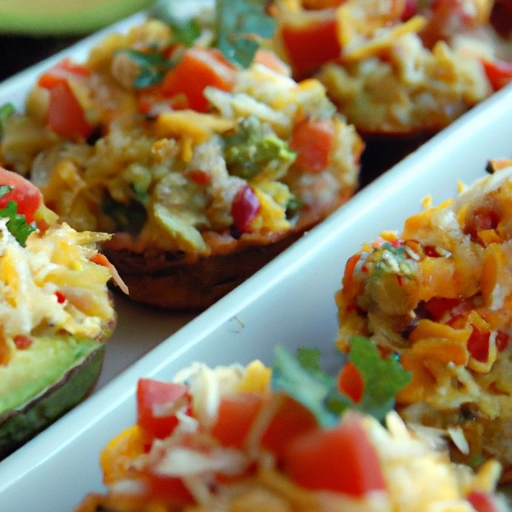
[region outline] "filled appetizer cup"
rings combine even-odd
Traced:
[[[11,169],[29,176],[41,189],[48,205],[77,230],[100,230],[114,235],[101,246],[131,290],[130,298],[153,305],[176,309],[204,308],[216,301],[349,199],[357,188],[360,156],[364,145],[353,126],[347,124],[327,97],[324,85],[314,79],[297,82],[290,75],[288,66],[271,51],[262,47],[240,61],[232,60],[226,32],[208,21],[189,24],[187,32],[152,18],[124,33],[111,34],[92,50],[84,64],[65,59],[41,75],[27,97],[25,114],[16,113],[4,105],[3,136],[0,145],[0,161]]]
[[[350,353],[349,338],[355,333],[368,336],[383,354],[393,354],[412,375],[412,380],[397,396],[397,410],[408,424],[420,424],[437,429],[450,441],[452,456],[474,467],[489,457],[499,460],[504,467],[503,480],[510,480],[512,464],[512,389],[510,376],[512,369],[512,347],[509,342],[512,331],[512,252],[512,161],[491,161],[487,168],[492,174],[463,189],[459,196],[438,206],[427,203],[423,211],[406,219],[402,233],[386,232],[348,260],[341,289],[336,296],[339,319],[338,348]]]
[[[316,76],[326,87],[329,95],[340,110],[364,137],[387,136],[429,136],[441,130],[473,106],[507,84],[512,78],[512,50],[509,35],[512,24],[512,14],[501,6],[510,2],[496,2],[500,15],[499,30],[492,18],[495,7],[493,0],[440,0],[420,2],[405,0],[274,0],[273,11],[278,22],[274,43],[280,54],[290,64],[295,77]]]
[[[75,512],[115,512],[256,511],[277,512],[427,510],[446,511],[506,511],[506,504],[494,490],[500,473],[500,464],[490,460],[475,471],[464,465],[451,463],[442,439],[435,429],[409,429],[393,410],[394,396],[410,379],[394,357],[382,359],[375,345],[362,336],[351,339],[351,364],[364,376],[365,388],[358,403],[353,402],[340,383],[344,379],[328,377],[318,365],[318,350],[303,348],[295,357],[282,346],[276,346],[274,367],[266,367],[258,360],[245,366],[237,365],[210,368],[198,362],[178,373],[172,382],[139,379],[137,391],[137,423],[124,430],[105,447],[99,458],[107,491],[87,495]],[[374,372],[393,379],[374,378]]]
[[[65,223],[59,222],[56,215],[44,205],[41,194],[35,186],[17,174],[0,168],[0,452],[0,459],[8,455],[83,399],[92,388],[100,372],[105,350],[105,342],[115,327],[116,315],[107,283],[114,277],[122,288],[127,291],[108,259],[97,251],[96,245],[111,237],[107,234],[87,231],[78,232]]]

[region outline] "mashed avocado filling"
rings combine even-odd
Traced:
[[[224,153],[228,170],[231,175],[235,175],[247,180],[253,179],[263,173],[270,179],[278,179],[284,176],[288,168],[296,160],[296,153],[290,148],[286,142],[280,139],[274,133],[265,133],[260,121],[255,117],[250,117],[242,120],[236,133],[224,137],[225,148]]]

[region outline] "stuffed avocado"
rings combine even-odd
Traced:
[[[284,60],[290,63],[295,77],[314,76],[324,84],[329,96],[338,108],[366,139],[372,137],[393,136],[393,142],[412,136],[425,138],[441,130],[510,81],[510,38],[508,33],[502,35],[495,25],[494,9],[503,5],[493,0],[431,0],[417,1],[395,0],[349,0],[345,1],[319,0],[273,0],[277,23],[274,42]],[[503,8],[499,14],[510,32],[511,18]]]
[[[100,461],[107,493],[88,495],[74,512],[248,512],[257,511],[274,512],[439,511],[506,511],[506,505],[494,490],[500,470],[498,462],[490,461],[477,473],[464,466],[451,463],[442,441],[434,431],[409,429],[392,409],[394,394],[406,384],[409,377],[394,358],[381,359],[377,350],[366,338],[354,337],[351,363],[364,375],[365,390],[359,403],[354,403],[338,386],[337,379],[324,373],[318,364],[318,350],[303,348],[296,358],[281,346],[275,348],[275,364],[270,369],[257,360],[245,366],[237,364],[212,368],[198,362],[178,373],[171,383],[145,378],[139,380],[137,390],[137,423],[127,428],[109,442],[102,451]]]
[[[494,173],[479,180],[462,191],[459,196],[438,206],[427,205],[423,211],[406,219],[401,233],[387,232],[349,259],[346,265],[342,288],[336,295],[339,320],[338,345],[342,351],[349,351],[348,341],[354,332],[368,336],[383,353],[394,353],[413,376],[411,383],[397,395],[398,410],[407,421],[440,429],[451,439],[453,457],[476,466],[487,457],[494,457],[504,465],[503,480],[512,480],[512,388],[510,376],[512,371],[512,311],[510,307],[512,296],[511,240],[512,160],[490,162],[488,169]]]
[[[95,244],[109,237],[103,233],[78,232],[65,224],[58,224],[56,215],[44,206],[40,191],[26,179],[0,168],[0,433],[0,457],[6,456],[84,398],[98,377],[104,354],[104,342],[114,328],[116,317],[107,283],[115,273],[107,259],[96,251]]]

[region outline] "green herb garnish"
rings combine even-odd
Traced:
[[[213,24],[214,40],[212,46],[220,50],[226,58],[235,64],[245,68],[250,65],[262,41],[272,37],[275,31],[275,19],[266,13],[267,0],[216,0],[214,6],[214,20]],[[183,0],[160,0],[151,11],[151,16],[160,19],[169,25],[173,32],[173,41],[189,47],[199,38],[204,22],[194,18],[188,19],[178,16]]]
[[[348,358],[360,372],[364,381],[364,391],[362,399],[359,403],[354,403],[350,398],[338,391],[335,379],[326,374],[319,365],[320,352],[316,349],[302,348],[296,358],[281,346],[276,347],[272,381],[272,388],[276,391],[282,391],[309,409],[321,426],[331,426],[337,423],[341,414],[349,408],[369,414],[382,421],[387,413],[394,408],[396,394],[410,382],[411,375],[401,367],[399,362],[393,357],[382,359],[377,349],[370,340],[361,336],[353,336],[350,342],[350,352]]]
[[[270,38],[275,32],[275,20],[266,13],[267,0],[239,0],[235,2],[231,0],[216,0],[215,24],[216,40],[215,46],[231,61],[243,67],[248,67],[253,60],[262,38]]]
[[[187,47],[191,47],[201,34],[201,25],[198,19],[194,18],[184,18],[178,15],[183,4],[183,0],[161,0],[156,2],[150,12],[150,16],[160,20],[167,24],[172,29],[172,42],[182,44]]]
[[[139,73],[134,81],[133,85],[137,90],[159,84],[164,78],[167,72],[174,67],[175,63],[172,59],[167,58],[159,52],[155,50],[148,51],[126,50],[120,50],[117,54],[123,54],[129,57],[139,68]]]
[[[4,209],[0,209],[0,217],[7,218],[9,219],[6,225],[10,232],[21,246],[25,246],[26,240],[31,233],[36,229],[28,223],[24,215],[17,213],[18,205],[13,201],[9,201]],[[5,185],[0,185],[0,199],[13,190],[13,187]]]
[[[197,19],[189,19],[187,20],[175,20],[171,25],[173,36],[173,42],[180,43],[187,47],[192,47],[194,43],[199,37],[201,34],[201,27]]]

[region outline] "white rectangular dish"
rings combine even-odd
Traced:
[[[135,420],[134,392],[137,379],[143,375],[169,380],[175,372],[197,359],[211,365],[239,362],[245,363],[255,358],[271,363],[273,345],[282,343],[292,350],[301,345],[315,345],[322,349],[333,371],[339,363],[333,345],[337,328],[334,294],[339,287],[346,260],[363,242],[372,240],[384,229],[400,229],[405,218],[420,209],[421,200],[430,193],[436,204],[456,193],[458,180],[468,183],[483,175],[487,159],[512,156],[512,88],[507,88],[474,109],[355,196],[350,202],[237,289],[199,316],[171,314],[152,310],[117,298],[119,321],[114,337],[109,343],[100,389],[86,401],[0,464],[0,510],[11,512],[31,512],[35,510],[72,511],[88,491],[102,491],[98,461],[100,451],[110,438]],[[9,100],[20,106],[27,88],[40,71],[66,54],[80,59],[91,45],[101,37],[102,33],[0,85],[0,105]],[[141,18],[136,16],[110,29],[121,29]]]

